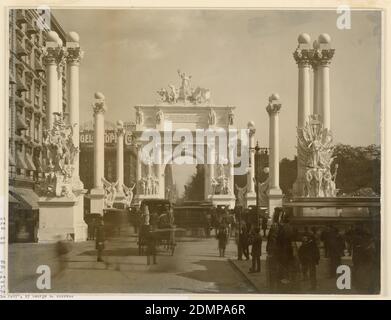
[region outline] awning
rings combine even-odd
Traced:
[[[38,202],[39,198],[38,196],[32,189],[26,188],[17,187],[9,186],[9,194],[18,201],[19,201],[22,206],[23,209],[28,209],[37,210],[39,209]]]
[[[13,196],[11,195],[13,194],[9,193],[8,202],[11,203],[19,204],[20,202]]]
[[[21,151],[17,151],[19,152],[16,152],[16,164],[18,168],[22,169],[26,169],[28,168],[26,162],[25,163],[25,158],[22,152]]]

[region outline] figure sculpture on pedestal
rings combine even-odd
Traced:
[[[136,185],[134,182],[133,186],[128,188],[125,184],[122,185],[125,195],[125,197],[124,202],[126,207],[128,208],[130,207],[134,196],[133,189],[134,189]]]
[[[239,187],[236,183],[235,185],[235,189],[237,190],[237,197],[239,206],[242,206],[240,207],[245,208],[246,206],[246,202],[247,186],[243,187]]]
[[[332,138],[331,131],[328,129],[323,127],[323,125],[318,119],[318,115],[312,115],[306,123],[304,127],[298,129],[298,153],[299,159],[305,166],[305,188],[304,193],[306,197],[326,197],[335,196],[336,192],[335,179],[338,166],[336,166],[336,170],[334,174],[331,174],[331,166],[334,160],[333,153]]]
[[[144,116],[142,111],[138,110],[136,112],[136,124],[141,125],[143,125],[144,121]]]
[[[164,114],[163,114],[162,110],[158,109],[160,110],[156,113],[156,123],[159,124],[163,121]]]
[[[104,185],[104,189],[105,193],[104,202],[106,208],[113,208],[113,207],[117,192],[118,181],[116,182],[111,183],[104,178],[102,178],[102,181]]]
[[[54,113],[55,120],[51,129],[46,131],[46,136],[43,143],[46,148],[45,161],[49,164],[47,170],[45,173],[45,180],[41,188],[44,195],[59,197],[64,196],[71,197],[73,188],[72,183],[72,179],[74,171],[74,164],[76,155],[79,151],[77,147],[73,144],[72,135],[73,137],[73,126],[66,124],[63,113]]]
[[[269,177],[263,182],[258,182],[257,188],[259,201],[260,201],[260,205],[265,206],[267,206],[269,197],[268,198],[269,188]],[[255,177],[253,180],[255,184],[257,183]]]
[[[215,125],[216,123],[216,114],[214,110],[212,108],[209,113],[208,120],[209,125]]]

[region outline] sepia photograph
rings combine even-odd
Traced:
[[[33,7],[7,7],[5,58],[6,96],[4,151],[8,193],[5,197],[7,294],[100,294],[185,294],[350,295],[376,296],[382,294],[383,198],[382,174],[383,140],[382,98],[383,92],[383,11],[378,8],[352,8],[346,5],[331,8],[220,8],[66,7],[45,5]]]

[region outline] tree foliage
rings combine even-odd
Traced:
[[[197,170],[195,174],[193,174],[189,180],[189,182],[185,185],[185,189],[183,197],[185,201],[200,201],[204,199],[204,166],[202,165],[197,165]]]
[[[349,194],[356,193],[361,189],[371,188],[375,193],[380,194],[381,160],[381,153],[380,146],[376,145],[371,145],[364,147],[353,147],[349,145],[339,144],[335,146],[334,154],[335,158],[334,163],[338,165],[338,172],[336,180],[336,185],[342,194]]]

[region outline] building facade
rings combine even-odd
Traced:
[[[50,24],[43,24],[43,16],[49,16],[44,10],[28,9],[10,9],[9,14],[9,104],[8,108],[9,122],[9,203],[10,241],[34,240],[38,211],[36,188],[44,177],[43,156],[45,150],[43,146],[44,133],[47,128],[47,109],[48,105],[46,73],[44,51],[49,30],[55,31],[63,43],[66,44],[66,34],[55,18],[49,14]],[[67,108],[66,93],[66,65],[62,70],[62,106],[64,112]]]

